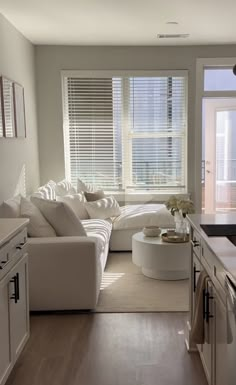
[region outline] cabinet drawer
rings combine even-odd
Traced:
[[[1,278],[3,271],[6,269],[9,262],[9,258],[11,247],[9,243],[8,243],[0,249],[0,278]]]
[[[211,276],[212,280],[214,284],[220,284],[222,288],[224,288],[225,272],[223,266],[219,261],[215,255],[208,247],[205,243],[206,242],[202,242],[202,262],[205,266]]]
[[[0,248],[0,279],[10,270],[15,262],[25,253],[26,249],[27,234],[27,230],[25,229],[20,232],[10,241]]]
[[[9,259],[15,259],[19,254],[22,255],[25,251],[27,239],[27,231],[28,230],[24,229],[11,240],[10,243]]]
[[[195,230],[193,230],[192,237],[192,242],[191,240],[193,250],[196,255],[197,255],[200,260],[201,256],[201,237],[199,233]]]

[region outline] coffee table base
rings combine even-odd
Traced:
[[[140,232],[133,235],[132,240],[132,261],[138,266],[140,266],[144,275],[150,278],[165,280],[180,280],[189,278],[189,267],[191,252],[190,242],[184,243],[171,243],[163,242],[161,237],[145,237],[143,233]]]
[[[181,271],[159,271],[161,270],[156,271],[152,269],[150,269],[142,268],[141,270],[144,275],[150,278],[162,280],[178,280],[187,279],[189,278],[189,274],[188,271],[183,270]]]

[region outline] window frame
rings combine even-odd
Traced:
[[[188,194],[188,166],[187,162],[188,156],[188,81],[188,70],[62,70],[61,73],[62,95],[63,128],[64,146],[64,151],[65,173],[66,176],[70,175],[70,165],[69,158],[66,154],[67,149],[65,145],[69,133],[67,133],[64,124],[65,120],[64,119],[66,112],[64,99],[65,91],[65,86],[64,77],[96,78],[129,77],[184,77],[185,79],[184,85],[185,89],[185,106],[184,106],[186,113],[186,129],[183,140],[184,144],[184,158],[183,163],[185,180],[184,181],[184,187],[182,192],[177,191],[163,191],[159,192],[155,190],[131,191],[127,191],[127,187],[132,181],[132,152],[130,148],[125,149],[125,156],[122,156],[122,167],[124,171],[122,174],[122,190],[116,193],[121,195],[125,194],[132,195],[132,194],[141,196],[151,194],[162,196],[177,195],[184,195]],[[140,137],[141,134],[134,133],[130,135],[127,125],[122,125],[122,135],[127,138],[132,137]],[[127,147],[129,144],[129,140],[123,140],[123,145]],[[150,137],[156,136],[160,138],[160,134],[155,134],[151,133]]]

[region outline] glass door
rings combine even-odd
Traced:
[[[219,211],[236,211],[236,98],[203,98],[203,107],[202,105],[203,116],[202,155],[203,153],[202,164],[202,195],[203,209],[205,213],[213,213]]]

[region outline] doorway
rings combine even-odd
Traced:
[[[196,148],[195,157],[196,187],[194,194],[196,209],[208,213],[236,211],[236,77],[232,70],[236,62],[236,58],[216,58],[212,59],[197,59],[197,75],[196,82],[197,86],[196,105],[196,121],[195,144]]]
[[[202,108],[203,114],[202,129],[203,127],[202,144],[202,152],[203,156],[202,167],[202,174],[203,178],[202,189],[202,206],[205,213],[212,213],[220,211],[236,211],[236,98],[203,98],[203,103]]]

